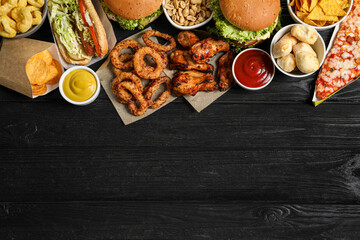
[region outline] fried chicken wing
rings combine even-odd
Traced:
[[[234,53],[231,51],[229,51],[223,55],[219,60],[218,63],[217,76],[219,80],[219,87],[221,91],[225,91],[226,90],[232,86],[234,82],[234,78],[232,74],[232,64],[234,60]]]
[[[219,40],[217,41],[211,38],[207,38],[195,44],[190,48],[190,52],[192,56],[192,59],[197,62],[208,62],[210,57],[214,56],[217,53],[221,51],[229,51],[230,47],[229,43],[225,42],[226,41]]]
[[[179,44],[185,48],[189,48],[195,44],[196,43],[200,41],[200,40],[196,35],[196,34],[190,31],[183,31],[179,33],[177,37],[177,42],[178,40]]]
[[[170,69],[187,70],[197,70],[203,72],[213,72],[214,68],[211,64],[205,63],[196,63],[196,62],[192,60],[190,53],[188,51],[180,50],[176,50],[170,54],[170,59],[171,63],[170,65]]]
[[[213,75],[210,73],[204,73],[192,70],[191,71],[177,72],[174,78],[173,79],[173,91],[177,96],[188,95],[194,95],[199,91],[213,91],[218,89],[218,86],[214,79]]]

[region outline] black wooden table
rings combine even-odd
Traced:
[[[356,82],[316,108],[311,103],[316,74],[304,79],[290,78],[277,71],[274,81],[262,91],[250,92],[236,86],[202,112],[198,114],[182,97],[149,117],[128,126],[123,125],[105,92],[101,90],[99,98],[89,106],[77,107],[65,102],[57,91],[33,100],[0,86],[0,239],[198,239],[360,239],[360,92],[360,82]],[[150,26],[174,35],[179,31],[170,26],[164,15]],[[49,25],[47,21],[33,38],[52,41]],[[122,31],[114,22],[114,29],[119,40],[131,35],[134,31]],[[283,2],[283,25],[293,23]],[[332,30],[320,33],[328,44]],[[268,50],[270,41],[266,41],[260,47]]]

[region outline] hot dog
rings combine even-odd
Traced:
[[[48,0],[49,5],[50,21],[60,52],[66,62],[73,64],[85,65],[90,62],[93,56],[104,57],[108,51],[108,44],[105,30],[101,22],[91,1],[92,0]]]

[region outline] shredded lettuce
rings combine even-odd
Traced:
[[[281,28],[280,21],[280,15],[279,13],[278,21],[271,24],[268,28],[262,29],[258,31],[251,31],[243,30],[235,26],[228,21],[223,14],[220,7],[218,0],[211,0],[212,8],[214,12],[213,14],[213,18],[215,21],[215,28],[210,28],[208,29],[211,34],[215,34],[223,39],[228,40],[235,49],[235,51],[240,51],[242,48],[235,44],[230,41],[231,39],[240,43],[244,43],[254,41],[261,38],[263,36],[268,33],[270,33],[276,28]]]
[[[89,28],[85,26],[84,22],[81,15],[78,2],[77,0],[49,0],[50,21],[52,25],[53,29],[57,34],[61,43],[66,49],[68,52],[81,58],[86,58],[88,57],[81,47],[81,39],[78,31],[75,31],[73,25],[76,25],[78,29],[83,32],[83,38],[92,45],[94,45]]]
[[[112,12],[107,6],[104,1],[101,1],[101,5],[107,15],[110,16],[111,19],[116,20],[123,29],[130,30],[135,30],[136,28],[140,29],[144,29],[145,26],[150,23],[151,20],[156,17],[162,14],[162,7],[160,6],[158,10],[150,15],[140,19],[133,20],[129,20],[121,17]]]

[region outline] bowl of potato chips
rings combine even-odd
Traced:
[[[352,7],[353,0],[287,0],[288,6],[288,10],[293,20],[298,23],[305,24],[312,26],[317,30],[320,31],[326,30],[336,26],[338,24],[344,20],[349,13]]]
[[[0,36],[7,38],[21,38],[26,37],[34,33],[41,27],[45,20],[47,11],[47,0],[2,0],[0,8]]]

